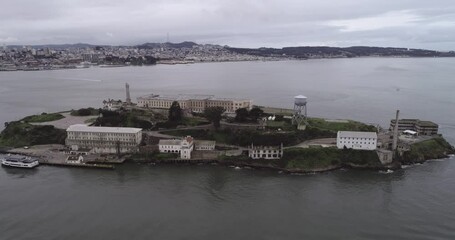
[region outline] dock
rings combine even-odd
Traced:
[[[94,164],[78,163],[58,162],[54,161],[52,162],[44,160],[39,160],[40,164],[41,165],[45,165],[63,167],[69,167],[84,168],[88,168],[107,169],[115,169],[114,165],[110,164]]]

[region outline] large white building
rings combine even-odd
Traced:
[[[141,107],[148,108],[169,109],[174,101],[177,101],[182,109],[191,111],[196,112],[202,112],[208,107],[223,107],[226,111],[226,113],[234,113],[237,109],[242,108],[252,109],[252,101],[248,99],[220,98],[216,98],[212,95],[166,95],[150,94],[152,95],[143,96],[138,98],[138,106]]]
[[[180,154],[180,159],[191,159],[191,155],[193,150],[208,151],[215,149],[215,141],[202,141],[194,140],[190,135],[182,139],[161,139],[158,144],[160,152],[165,153],[176,153]]]
[[[347,149],[366,150],[375,150],[377,147],[377,133],[375,132],[366,132],[346,131],[338,131],[337,136],[337,148],[340,149],[349,148]]]
[[[142,129],[138,128],[107,127],[91,127],[81,124],[75,124],[77,125],[72,125],[66,130],[67,132],[66,145],[70,147],[73,151],[86,150],[95,153],[129,153],[138,151],[142,138]]]

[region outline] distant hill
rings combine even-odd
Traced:
[[[265,57],[286,57],[302,59],[315,58],[359,57],[370,56],[399,57],[455,57],[455,51],[445,52],[436,51],[432,50],[385,47],[357,46],[347,47],[310,46],[303,46],[276,48],[267,48],[263,47],[259,48],[240,48],[217,45],[211,45],[214,46],[218,46],[234,53]],[[123,46],[128,47],[143,49],[164,48],[173,48],[177,49],[186,48],[192,48],[195,46],[203,46],[191,41],[186,41],[178,43],[173,43],[169,42],[163,43],[147,43],[131,46]],[[76,48],[93,48],[114,47],[116,46],[104,45],[96,45],[84,43],[78,43],[74,44],[60,44],[32,45],[33,48],[69,49]],[[22,48],[22,45],[11,45],[12,48]]]
[[[356,46],[343,48],[337,47],[315,46],[302,46],[300,47],[270,48],[238,48],[226,47],[231,51],[242,54],[246,54],[266,57],[271,56],[285,56],[304,59],[308,58],[327,57],[352,57],[375,56],[389,56],[424,57],[455,57],[455,52],[442,52],[430,50],[401,48],[383,47]]]
[[[163,47],[170,48],[191,48],[198,45],[197,43],[189,41],[183,41],[185,42],[177,43],[172,43],[168,42],[164,43],[146,43],[139,45],[135,46],[142,49],[153,48],[159,48]]]
[[[42,49],[46,48],[55,49],[63,49],[82,48],[94,48],[98,46],[108,46],[106,45],[95,45],[84,43],[78,43],[74,44],[52,44],[36,45],[32,45],[30,46],[36,49]],[[10,45],[7,47],[14,48],[21,48],[24,46],[22,45]],[[25,45],[28,46],[30,45]]]

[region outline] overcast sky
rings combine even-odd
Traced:
[[[390,46],[447,50],[455,50],[455,0],[121,0],[0,0],[0,44],[15,44],[84,43],[120,45],[130,45],[148,42],[165,42],[168,34],[170,42],[191,41],[243,47],[273,47],[318,45],[331,46]]]

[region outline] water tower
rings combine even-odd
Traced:
[[[292,119],[292,123],[295,125],[299,126],[302,123],[306,122],[307,118],[307,97],[306,97],[302,95],[299,95],[294,97],[294,114]]]

